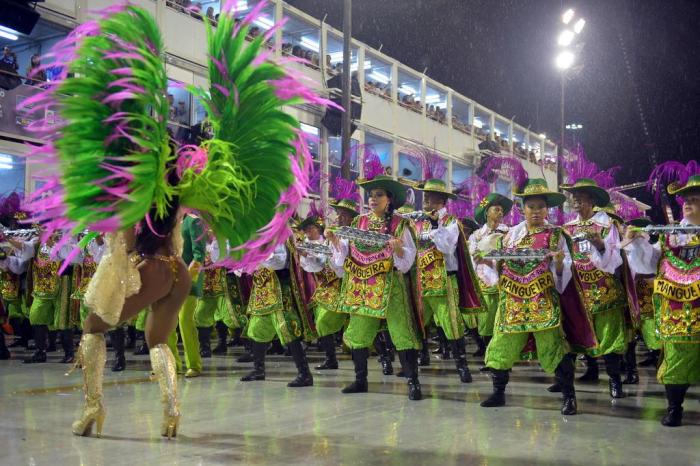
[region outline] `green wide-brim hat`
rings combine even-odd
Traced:
[[[650,218],[646,217],[638,217],[640,218],[633,219],[627,222],[628,225],[636,227],[643,228],[654,223],[653,222]]]
[[[521,198],[524,201],[531,197],[539,196],[544,197],[549,208],[560,206],[566,201],[566,196],[562,193],[551,191],[549,189],[546,180],[542,178],[534,178],[527,181],[521,192],[513,191],[514,195]]]
[[[415,211],[416,210],[414,205],[405,203],[405,204],[400,207],[401,208],[396,209],[397,214],[407,214]]]
[[[682,196],[693,190],[700,191],[700,175],[694,175],[689,178],[686,184],[681,186],[680,184],[675,182],[670,184],[667,189],[670,195],[680,195]]]
[[[329,199],[329,204],[332,208],[337,209],[344,209],[350,211],[355,217],[360,214],[358,203],[350,199],[340,199],[342,200]]]
[[[357,179],[357,184],[364,189],[369,191],[370,190],[379,188],[383,189],[392,194],[394,207],[401,206],[405,203],[406,195],[406,186],[390,176],[386,175],[379,175],[370,180]]]
[[[322,218],[316,215],[312,215],[299,222],[296,229],[303,230],[307,227],[312,226],[316,226],[323,231],[324,227],[324,223]]]
[[[595,212],[605,212],[609,216],[620,223],[625,223],[623,218],[618,214],[614,206],[609,202],[606,206],[602,207],[596,207],[592,210]]]
[[[504,216],[508,214],[513,205],[513,201],[510,199],[498,193],[491,193],[484,197],[476,208],[474,217],[476,221],[481,224],[486,224],[486,214],[489,208],[494,205],[499,205],[503,208]]]
[[[419,191],[437,193],[445,195],[449,199],[453,199],[457,197],[447,186],[444,180],[438,179],[429,179],[425,181],[420,183],[416,187]]]
[[[603,188],[599,186],[595,180],[587,178],[581,178],[573,184],[562,184],[561,189],[571,192],[586,192],[592,197],[594,206],[603,207],[607,205],[610,201],[610,197],[607,191]]]

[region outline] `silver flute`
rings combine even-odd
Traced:
[[[368,231],[345,226],[337,228],[331,230],[336,236],[367,245],[376,246],[385,246],[390,240],[394,238],[392,235],[381,233]]]
[[[35,229],[20,229],[12,230],[9,229],[5,230],[1,230],[0,233],[6,237],[13,237],[30,238],[34,236],[38,235],[38,231]]]
[[[632,231],[649,233],[686,234],[696,234],[700,233],[700,226],[696,225],[688,225],[684,226],[678,225],[648,225],[644,227],[630,227]]]
[[[328,256],[332,255],[331,249],[328,245],[321,243],[313,243],[304,241],[304,242],[295,244],[298,251],[304,252],[310,255],[317,256],[321,256],[323,255]]]
[[[551,251],[547,249],[519,249],[515,250],[507,251],[494,250],[481,257],[486,260],[508,260],[525,261],[544,260]]]
[[[423,211],[414,211],[412,212],[405,213],[401,214],[397,214],[400,216],[406,219],[412,220],[415,221],[425,220],[429,220],[430,218],[429,214]]]

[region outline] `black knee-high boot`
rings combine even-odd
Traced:
[[[145,335],[143,331],[136,330],[137,340],[140,339],[142,340],[142,344],[137,346],[133,354],[136,355],[147,355],[151,352],[150,351],[147,344],[145,339]]]
[[[324,362],[316,367],[317,370],[333,370],[338,369],[338,363],[336,355],[335,340],[333,335],[327,335],[319,338],[319,343],[321,347],[325,354],[325,358]]]
[[[428,341],[427,339],[423,339],[422,344],[422,349],[420,350],[419,363],[420,366],[429,366],[430,364],[430,354],[428,345]]]
[[[452,348],[456,367],[462,383],[472,383],[472,377],[467,364],[465,342],[463,338],[458,338],[460,339],[450,341]]]
[[[216,321],[215,327],[217,334],[217,346],[212,350],[212,354],[217,355],[226,355],[228,347],[227,346],[228,328],[223,321]]]
[[[254,362],[253,347],[253,341],[249,339],[244,339],[243,342],[244,349],[244,353],[235,360],[238,362],[244,362],[242,363],[250,362]],[[266,349],[267,351],[267,345],[265,345]]]
[[[14,335],[20,338],[16,338],[12,343],[8,345],[9,348],[22,347],[28,347],[31,336],[31,325],[28,324],[28,319],[22,318],[11,318],[10,323],[14,330]]]
[[[509,380],[509,370],[501,370],[491,369],[490,373],[492,374],[493,392],[489,397],[480,404],[483,407],[498,407],[506,405],[505,390]]]
[[[46,348],[46,352],[53,352],[57,351],[57,346],[56,344],[59,332],[54,330],[50,330],[48,333],[48,343]]]
[[[625,384],[639,384],[639,379],[636,358],[636,348],[637,342],[634,338],[628,345],[627,350],[624,357],[625,359],[625,366],[626,376],[622,383]]]
[[[233,347],[243,345],[243,339],[241,338],[242,332],[242,328],[238,328],[233,331],[233,335],[231,339],[228,344],[229,347]]]
[[[62,363],[73,363],[75,360],[75,356],[73,334],[73,329],[72,328],[66,329],[60,331],[60,335],[61,345],[64,352],[64,357],[59,361]]]
[[[609,390],[611,398],[624,398],[625,395],[622,389],[621,372],[622,355],[611,353],[603,356],[606,366],[606,372],[609,377]]]
[[[599,379],[599,369],[597,359],[587,355],[585,356],[587,367],[585,372],[578,380],[582,382],[597,382]]]
[[[469,330],[468,334],[474,339],[477,346],[477,351],[473,353],[473,357],[482,357],[485,355],[487,344],[484,338],[480,334],[479,336],[478,330],[475,328]]]
[[[265,380],[265,358],[267,350],[267,343],[261,343],[250,340],[250,343],[254,366],[253,370],[248,374],[240,379],[242,382]]]
[[[364,348],[360,349],[355,349],[351,350],[351,355],[354,366],[355,376],[355,381],[341,390],[343,394],[360,393],[366,393],[368,390],[368,382],[367,378],[368,374],[368,369],[367,364],[370,353],[368,348]]]
[[[111,344],[115,354],[114,362],[111,369],[114,372],[119,372],[124,371],[126,367],[125,352],[125,332],[123,326],[120,326],[109,332]]]
[[[384,375],[389,375],[393,374],[393,364],[392,366],[390,351],[381,333],[378,333],[375,339],[374,343],[375,349],[379,356],[379,361],[382,367],[382,371]]]
[[[667,414],[661,419],[661,424],[668,427],[677,427],[682,425],[683,404],[686,392],[690,386],[686,384],[669,384],[664,385],[668,404],[667,409]]]
[[[5,338],[5,336],[2,330],[0,328],[0,360],[6,360],[10,359],[11,355],[6,345]]]
[[[402,369],[408,380],[408,399],[416,401],[422,399],[422,391],[418,376],[418,350],[410,349],[411,350],[399,351],[401,361],[403,366]],[[401,353],[403,353],[403,357],[401,357]]]
[[[390,357],[390,360],[392,363],[395,362],[395,355],[396,349],[391,338],[390,334],[388,330],[382,330],[380,333],[382,339]]]
[[[660,353],[660,350],[649,350],[646,355],[645,359],[638,363],[638,367],[655,367],[658,365],[658,361]]]
[[[48,336],[48,326],[44,325],[32,325],[36,349],[31,357],[24,359],[23,363],[42,363],[46,362],[47,358],[46,352]]]
[[[130,350],[136,348],[137,332],[136,327],[133,325],[129,325],[127,328],[127,337],[126,341],[125,348],[126,349]]]
[[[295,363],[298,373],[294,380],[293,380],[286,385],[289,387],[300,387],[313,386],[313,378],[309,368],[304,349],[300,340],[296,340],[287,345]]]
[[[562,398],[561,413],[564,415],[573,415],[577,413],[577,403],[574,385],[575,369],[575,354],[566,354],[555,370],[555,375],[557,383],[560,386],[562,394]]]
[[[212,354],[211,347],[211,339],[212,327],[197,327],[199,344],[200,346],[200,356],[203,358],[211,358]]]

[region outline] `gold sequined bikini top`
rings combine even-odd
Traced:
[[[135,253],[130,257],[134,262],[139,263],[144,260],[148,258],[158,260],[169,264],[173,277],[174,283],[178,283],[178,262],[179,256],[175,255],[163,255],[159,254],[147,255],[140,255]]]

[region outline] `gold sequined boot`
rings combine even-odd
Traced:
[[[164,344],[159,344],[150,349],[150,357],[153,371],[159,383],[164,405],[164,417],[161,429],[161,435],[169,438],[176,437],[177,433],[177,429],[180,417],[179,404],[177,398],[177,377],[175,361],[174,357],[168,346]]]
[[[90,435],[93,424],[96,424],[96,435],[100,438],[105,417],[105,410],[102,404],[103,373],[106,360],[106,346],[103,334],[91,334],[85,333],[82,338],[76,363],[76,367],[82,367],[84,382],[85,399],[86,403],[80,418],[73,423],[72,430],[75,435],[82,436]]]

